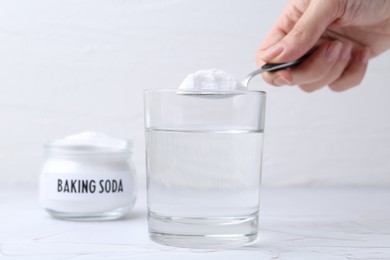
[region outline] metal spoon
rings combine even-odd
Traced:
[[[289,62],[285,63],[270,63],[264,64],[261,68],[254,71],[247,75],[247,77],[241,82],[243,86],[247,87],[248,88],[249,83],[253,77],[260,74],[264,72],[275,72],[279,70],[295,67],[302,63],[305,60],[318,49],[315,47],[310,50],[304,55],[300,58],[294,61]]]

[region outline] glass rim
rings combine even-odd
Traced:
[[[260,90],[253,90],[249,89],[241,90],[207,90],[207,89],[203,91],[195,90],[194,91],[177,89],[146,89],[142,91],[146,94],[147,93],[181,93],[185,94],[187,93],[200,94],[198,93],[205,94],[215,94],[213,95],[222,94],[248,94],[246,95],[253,94],[265,96],[266,96],[267,92]]]

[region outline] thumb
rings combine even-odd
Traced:
[[[344,13],[346,0],[328,0],[324,1],[318,0],[313,0],[311,2],[292,28],[279,42],[265,50],[261,55],[262,59],[267,62],[271,62],[275,63],[292,61],[298,59],[311,49],[318,41],[329,25],[331,24]]]

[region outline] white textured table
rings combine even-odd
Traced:
[[[260,225],[260,239],[253,245],[237,249],[217,251],[203,250],[192,250],[163,246],[150,241],[147,234],[145,196],[141,193],[134,209],[125,220],[106,222],[71,222],[52,219],[38,205],[36,191],[31,189],[0,188],[0,259],[102,259],[200,259],[264,259],[322,259],[326,260],[341,259],[390,259],[390,190],[382,189],[266,189],[262,190]]]

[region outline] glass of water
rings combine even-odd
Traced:
[[[145,104],[146,156],[148,214],[149,233],[153,240],[160,243],[174,246],[196,248],[227,248],[245,245],[255,240],[258,234],[259,192],[260,188],[263,136],[266,93],[259,91],[238,91],[226,93],[210,92],[199,94],[195,92],[182,92],[175,90],[146,90],[144,94]]]

